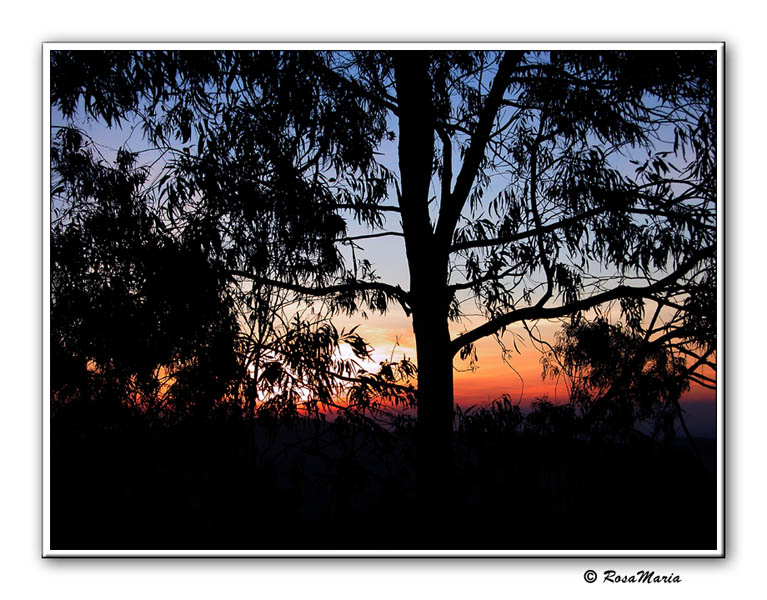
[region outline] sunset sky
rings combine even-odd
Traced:
[[[529,339],[523,327],[512,327],[501,340],[509,351],[507,355],[508,365],[503,359],[503,351],[494,337],[484,338],[477,343],[478,364],[474,371],[469,370],[468,362],[462,361],[457,356],[454,362],[454,381],[455,401],[465,408],[472,405],[492,401],[505,393],[525,407],[538,397],[547,396],[550,401],[563,402],[567,400],[567,390],[563,381],[543,380],[540,353],[533,342]],[[359,324],[358,332],[374,348],[373,357],[376,363],[390,358],[399,359],[406,357],[415,360],[415,342],[410,319],[397,307],[393,307],[390,313],[382,316],[372,314],[366,320],[358,315],[353,317],[340,317],[335,321],[338,327],[350,328]],[[712,390],[693,384],[682,398],[682,402],[715,402],[716,393]],[[552,341],[560,325],[554,322],[543,322],[538,325],[539,333],[548,341]],[[513,334],[518,334],[517,344],[520,354],[513,350]],[[454,335],[462,330],[454,327]]]
[[[474,371],[469,370],[469,364],[456,357],[454,364],[455,401],[464,408],[494,400],[505,393],[524,407],[537,398],[547,396],[550,401],[563,402],[567,400],[567,389],[562,381],[542,380],[540,354],[521,325],[509,328],[502,340],[511,352],[506,355],[508,363],[504,362],[502,349],[493,337],[484,338],[477,343],[478,364]],[[381,360],[409,358],[415,362],[416,354],[411,319],[394,303],[386,315],[369,314],[367,319],[360,315],[336,318],[338,329],[359,326],[358,332],[374,348],[373,357],[375,362],[368,365],[371,369]],[[385,237],[357,241],[362,250],[357,252],[357,258],[368,257],[382,281],[409,289],[409,284],[403,237]],[[76,123],[89,133],[99,144],[99,149],[107,160],[112,158],[118,147],[125,146],[134,151],[142,151],[141,161],[147,163],[154,161],[158,153],[147,149],[139,128],[108,128],[98,122]],[[398,173],[397,154],[397,140],[383,142],[378,160],[393,172]],[[464,311],[471,316],[462,324],[454,324],[452,330],[453,336],[482,323],[482,318],[470,300],[463,304]],[[716,392],[694,384],[683,397],[683,402],[716,402]],[[346,212],[349,236],[369,234],[373,231],[354,222],[353,214]],[[551,342],[561,323],[543,322],[538,324],[540,335]],[[399,217],[387,216],[386,231],[400,231]],[[55,110],[50,121],[54,127],[68,124]],[[159,175],[161,162],[153,166],[153,172]],[[387,204],[394,205],[396,201],[393,192]],[[436,180],[432,183],[434,195],[438,193]],[[397,132],[397,122],[389,123],[393,131]],[[461,166],[455,157],[455,172]],[[512,350],[515,338],[519,352]],[[196,144],[194,134],[190,144]]]
[[[468,369],[468,363],[456,357],[454,364],[455,401],[463,407],[494,400],[504,393],[525,406],[538,397],[547,396],[550,401],[567,401],[567,391],[563,381],[543,380],[539,351],[521,324],[509,328],[501,341],[509,351],[506,356],[508,363],[504,362],[502,349],[494,337],[487,337],[476,343],[478,358],[477,368],[473,372]],[[337,325],[349,328],[359,324],[358,332],[375,348],[374,356],[377,361],[389,359],[397,341],[394,359],[406,356],[415,360],[415,343],[411,321],[397,304],[392,304],[388,313],[384,316],[372,314],[365,319],[360,316],[338,318]],[[404,240],[398,237],[363,239],[356,243],[365,250],[365,256],[375,265],[377,274],[386,282],[400,285],[405,289],[409,288]],[[471,316],[463,323],[454,323],[451,329],[453,337],[482,323],[483,319],[472,300],[467,300],[462,306],[465,312]],[[717,395],[714,391],[693,383],[690,390],[683,395],[682,402],[715,402]],[[561,329],[562,321],[542,321],[537,324],[541,338],[552,343],[556,333]],[[349,212],[347,218],[351,235],[360,235],[371,231],[355,225]],[[388,217],[387,230],[400,230],[396,218]],[[610,313],[613,321],[619,321],[618,311],[614,308]],[[645,313],[652,313],[656,306],[649,301]],[[516,338],[518,353],[514,350],[513,343]],[[703,373],[715,377],[713,372]]]

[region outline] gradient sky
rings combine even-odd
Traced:
[[[504,362],[502,350],[493,337],[483,339],[475,344],[479,360],[475,371],[468,370],[468,364],[455,357],[455,401],[464,408],[496,399],[505,393],[524,407],[537,398],[546,396],[553,401],[567,401],[567,391],[564,383],[541,379],[540,354],[528,338],[523,327],[511,327],[502,340],[511,349],[515,333],[520,353],[506,354],[508,364]],[[407,357],[415,361],[415,343],[410,319],[396,303],[386,315],[370,315],[366,320],[360,315],[337,318],[337,328],[359,326],[358,331],[374,348],[372,369],[380,360]],[[400,285],[405,289],[409,287],[403,239],[398,236],[358,241],[364,249],[364,256],[371,261],[382,281]],[[79,123],[92,137],[103,145],[100,149],[106,158],[111,158],[117,148],[123,145],[134,151],[144,150],[146,146],[139,131],[132,131],[130,127],[110,129],[92,121],[85,124]],[[716,401],[716,392],[696,385],[682,397],[685,403],[711,403]],[[398,172],[396,142],[386,141],[381,148],[380,161],[394,172]],[[559,323],[539,323],[540,334],[550,342],[559,327]],[[372,232],[355,223],[350,212],[346,214],[350,235],[358,235]],[[481,323],[482,319],[478,316],[462,325],[458,324],[453,327],[453,336]],[[387,230],[399,231],[398,217],[387,216]],[[54,126],[67,124],[54,110],[51,121]],[[146,152],[141,157],[149,162],[155,158],[155,152]],[[397,131],[397,122],[391,122],[391,130]],[[458,173],[459,165],[456,158],[454,173]],[[464,308],[470,312],[472,307],[467,303]],[[395,204],[394,199],[386,204]]]
[[[512,351],[506,355],[508,363],[504,362],[503,351],[494,337],[486,337],[475,344],[478,356],[477,368],[473,371],[468,370],[468,363],[457,357],[454,362],[454,389],[456,402],[463,407],[491,401],[506,393],[514,400],[526,406],[538,397],[547,396],[549,400],[563,402],[567,400],[567,390],[564,383],[549,379],[543,380],[539,352],[522,327],[510,327],[501,341],[511,351],[515,333],[519,352]],[[374,349],[372,367],[382,360],[408,358],[415,360],[415,342],[411,321],[399,307],[395,307],[384,316],[372,315],[367,320],[358,315],[351,317],[338,317],[335,321],[338,327],[350,328],[359,324],[357,331]],[[694,384],[682,397],[682,402],[714,402],[717,396],[713,390]],[[541,322],[538,326],[542,338],[551,341],[561,325],[557,322]],[[454,335],[460,332],[460,327],[454,327]]]
[[[521,353],[507,353],[508,364],[504,361],[502,349],[494,337],[484,338],[475,344],[479,360],[474,371],[467,371],[468,364],[455,357],[454,390],[456,402],[463,407],[494,400],[504,393],[526,406],[538,397],[545,396],[552,401],[567,401],[567,390],[563,381],[543,380],[540,354],[522,326],[511,326],[501,341],[511,350],[514,338]],[[366,320],[358,316],[338,320],[347,327],[359,325],[358,331],[376,350],[374,355],[378,361],[390,357],[394,342],[398,341],[394,358],[405,356],[415,360],[415,344],[411,321],[395,303],[387,315],[372,315]],[[383,281],[409,288],[408,271],[403,237],[386,237],[357,241]],[[716,402],[716,392],[693,383],[690,390],[683,395],[682,402]],[[398,174],[396,141],[386,141],[382,146],[381,163]],[[539,322],[538,327],[543,340],[551,341],[561,326],[561,322]],[[454,324],[451,328],[453,337],[482,323],[482,317],[478,315],[462,324]],[[350,236],[373,232],[354,223],[351,212],[346,212]],[[386,212],[386,230],[401,231],[398,217]],[[620,158],[620,167],[634,172],[634,167],[627,156]],[[438,196],[438,181],[433,180],[431,195]],[[464,305],[465,311],[478,313],[470,301]],[[460,170],[460,163],[454,158],[454,174]],[[617,322],[619,318],[617,311],[611,311],[612,319]],[[647,314],[654,309],[653,303],[648,303]],[[397,123],[389,124],[393,131],[397,131]],[[715,377],[711,371],[702,373]],[[386,204],[396,204],[394,198]]]

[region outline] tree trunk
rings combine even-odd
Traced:
[[[453,381],[452,358],[449,350],[450,342],[447,317],[432,306],[432,311],[413,315],[418,369],[418,425],[425,435],[435,440],[444,440],[452,430],[453,416]]]
[[[429,191],[432,175],[435,128],[432,84],[429,74],[428,53],[421,51],[393,53],[399,115],[399,160],[401,189],[399,200],[410,278],[409,294],[416,345],[418,373],[417,415],[417,477],[420,523],[426,533],[444,530],[444,521],[440,516],[448,506],[446,499],[450,478],[453,407],[453,379],[448,318],[449,300],[447,286],[448,249],[438,244],[429,214]]]
[[[452,477],[453,385],[453,373],[447,315],[438,308],[439,301],[434,298],[422,311],[414,311],[413,316],[418,369],[417,416],[417,469],[419,501],[431,516],[439,520],[440,507],[448,508],[444,498],[450,494],[449,490]]]

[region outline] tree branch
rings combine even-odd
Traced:
[[[450,248],[451,253],[469,249],[485,247],[516,242],[528,238],[545,234],[571,225],[578,222],[611,211],[608,207],[593,208],[578,215],[566,218],[556,222],[522,232],[502,237],[490,238],[483,240],[471,240],[454,244]],[[692,222],[687,216],[664,213],[638,208],[632,208],[628,212],[635,214],[642,214],[661,217],[685,219]],[[699,226],[705,228],[711,228],[711,226],[698,222],[694,223]]]
[[[464,289],[469,289],[473,287],[489,281],[499,281],[511,275],[520,275],[514,272],[514,271],[523,264],[519,263],[499,273],[497,272],[489,273],[483,276],[473,280],[449,285],[448,290],[452,292],[458,291]]]
[[[471,136],[471,140],[453,190],[448,200],[441,208],[436,230],[436,238],[446,247],[450,244],[454,230],[478,173],[484,156],[493,124],[510,81],[515,66],[524,56],[524,52],[515,52],[507,51],[502,58],[490,90],[481,109],[476,127]]]
[[[413,386],[404,385],[377,379],[372,375],[359,375],[355,377],[346,376],[341,374],[330,371],[324,371],[330,376],[346,382],[367,384],[379,388],[388,388],[409,394],[414,394],[416,390]]]
[[[391,100],[385,97],[380,96],[357,82],[348,79],[341,74],[329,67],[324,65],[319,65],[327,75],[336,80],[336,82],[357,94],[365,98],[386,108],[396,115],[399,115],[399,107]]]
[[[537,320],[558,318],[589,309],[604,303],[622,298],[643,298],[662,290],[668,285],[675,282],[703,259],[715,254],[717,248],[713,246],[703,250],[682,264],[667,276],[645,287],[639,287],[619,285],[612,289],[571,303],[554,307],[530,306],[501,315],[454,339],[451,343],[450,348],[453,355],[457,353],[462,347],[494,333],[506,326],[524,320]]]
[[[331,208],[338,209],[361,210],[368,210],[386,212],[401,212],[399,207],[395,206],[382,206],[374,204],[334,204],[329,206]]]
[[[346,242],[364,239],[377,238],[391,236],[404,237],[404,234],[401,232],[380,232],[382,233],[369,234],[365,234],[357,236],[348,237],[340,238],[334,241],[341,242]]]
[[[536,228],[539,232],[537,239],[540,260],[547,280],[547,286],[546,291],[537,303],[537,306],[542,306],[549,300],[553,293],[554,279],[553,269],[545,250],[545,245],[544,234],[540,232],[543,226],[537,206],[538,150],[544,121],[542,116],[541,118],[538,135],[538,139],[531,146],[530,173],[530,196],[531,208]]]
[[[441,179],[441,203],[448,203],[451,195],[452,175],[452,140],[443,127],[437,125],[436,130],[443,144],[443,169]]]
[[[233,269],[228,271],[231,276],[244,278],[262,285],[267,285],[305,295],[319,297],[348,292],[380,291],[396,299],[402,306],[406,313],[410,314],[409,294],[399,286],[378,282],[357,281],[322,287],[310,287],[292,283],[270,279],[240,270]]]
[[[610,209],[604,208],[596,208],[575,216],[563,219],[555,223],[536,228],[512,235],[484,240],[472,240],[451,245],[450,252],[456,252],[462,250],[491,246],[502,244],[510,243],[535,236],[539,236],[556,230],[608,211]]]
[[[690,380],[702,387],[716,391],[716,381],[710,378],[705,377],[697,373],[689,373],[688,376]]]

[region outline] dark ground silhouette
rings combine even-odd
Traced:
[[[120,409],[108,414],[75,404],[59,409],[51,420],[51,548],[76,550],[287,549],[529,549],[566,550],[631,549],[678,550],[716,548],[715,442],[696,439],[705,465],[690,451],[687,439],[664,445],[641,437],[630,443],[582,441],[557,431],[535,433],[517,423],[466,421],[453,435],[454,469],[447,495],[427,519],[418,514],[413,459],[413,430],[403,426],[394,431],[367,432],[342,420],[330,424],[300,419],[287,426],[226,418],[169,425],[150,422]]]

